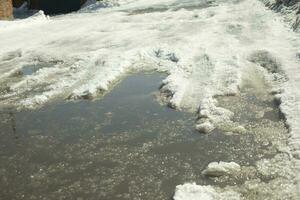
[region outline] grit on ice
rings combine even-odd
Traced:
[[[230,125],[233,112],[217,106],[215,96],[233,95],[238,92],[244,71],[250,67],[260,67],[265,76],[273,86],[273,92],[280,103],[280,109],[285,115],[290,134],[289,146],[293,159],[294,173],[297,175],[294,182],[299,182],[300,134],[300,73],[299,60],[300,40],[298,35],[290,30],[284,23],[281,17],[269,10],[259,0],[151,0],[118,0],[88,5],[80,11],[72,14],[49,17],[40,12],[30,18],[0,23],[0,81],[5,87],[1,88],[1,106],[16,106],[20,109],[34,109],[56,98],[77,99],[92,98],[110,89],[111,85],[130,71],[155,71],[165,72],[169,75],[162,83],[161,92],[170,106],[174,108],[198,113],[200,119],[195,126],[201,131],[208,133],[225,122]],[[224,190],[210,186],[199,186],[192,183],[188,183],[177,187],[174,200],[190,199],[237,199],[241,196],[236,191]],[[208,166],[206,173],[218,174],[235,172],[239,167],[234,163],[228,164],[220,162]],[[240,132],[244,132],[244,127],[231,127]],[[15,76],[20,72],[26,75]]]

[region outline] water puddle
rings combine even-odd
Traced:
[[[253,134],[229,135],[216,131],[208,135],[200,134],[194,130],[195,116],[189,113],[179,112],[159,104],[155,97],[161,82],[166,76],[156,73],[151,74],[136,74],[128,76],[109,93],[102,98],[94,101],[62,102],[53,103],[39,110],[16,112],[12,110],[3,110],[0,114],[0,178],[0,196],[4,199],[87,199],[115,200],[122,199],[142,199],[146,200],[159,199],[171,199],[176,185],[195,181],[199,184],[216,184],[214,180],[203,176],[201,172],[211,161],[235,161],[242,165],[248,165],[261,158],[267,156],[265,144],[261,144]]]
[[[26,65],[20,70],[20,74],[24,76],[32,75],[33,74],[38,71],[38,70],[42,68],[41,66],[35,65]]]

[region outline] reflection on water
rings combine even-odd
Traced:
[[[0,159],[0,193],[1,199],[99,199],[103,200],[132,199],[152,200],[157,199],[170,199],[176,185],[191,181],[195,181],[200,184],[215,184],[213,181],[202,176],[201,171],[212,161],[237,161],[241,164],[248,165],[253,161],[266,155],[259,141],[251,134],[229,136],[216,131],[209,135],[202,135],[194,131],[193,127],[195,118],[192,114],[176,111],[161,105],[154,99],[164,75],[155,73],[143,75],[139,74],[129,76],[124,80],[102,99],[91,101],[67,102],[58,102],[36,111],[24,111],[20,112],[4,111],[0,114]]]

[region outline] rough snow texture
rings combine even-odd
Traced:
[[[285,19],[291,26],[294,30],[299,31],[300,29],[300,1],[298,0],[260,0],[267,6],[273,10],[277,12],[279,12],[283,14]]]
[[[225,191],[227,192],[218,191],[214,188],[211,186],[201,186],[197,185],[194,183],[185,183],[187,184],[180,185],[176,187],[175,195],[174,196],[174,200],[237,200],[241,199],[240,194],[233,191]]]
[[[214,162],[210,163],[207,167],[202,173],[207,176],[211,176],[216,177],[224,175],[226,175],[238,172],[241,170],[241,166],[234,162],[225,162],[221,161],[219,162]]]
[[[161,90],[171,107],[199,112],[199,124],[209,125],[209,130],[223,127],[224,123],[235,128],[231,122],[232,112],[217,106],[216,95],[235,95],[238,91],[242,72],[250,66],[255,65],[266,70],[266,74],[274,85],[274,92],[290,129],[291,136],[289,142],[294,158],[295,165],[290,167],[299,168],[300,148],[300,66],[299,56],[300,48],[300,36],[288,29],[278,15],[269,10],[258,0],[187,0],[183,1],[173,0],[124,0],[114,1],[108,6],[87,5],[81,12],[57,16],[49,18],[41,13],[26,19],[0,23],[0,106],[16,106],[20,108],[36,108],[56,98],[66,98],[71,99],[92,98],[110,89],[111,85],[129,72],[154,70],[167,72],[169,76],[164,80]],[[295,183],[300,181],[300,169],[294,169],[298,177]],[[31,73],[27,73],[27,68],[32,68]]]
[[[116,6],[119,6],[118,0],[104,0],[100,1],[94,0],[87,0],[85,4],[83,4],[80,11],[78,12],[87,12],[96,11],[100,9],[105,8]]]

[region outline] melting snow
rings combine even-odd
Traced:
[[[194,183],[185,183],[187,184],[176,186],[176,191],[174,196],[174,200],[237,200],[241,199],[240,194],[233,191],[220,192],[211,186],[201,186],[197,185]]]
[[[276,93],[281,103],[280,107],[286,118],[291,132],[290,145],[295,158],[295,166],[299,167],[300,149],[300,92],[299,88],[300,72],[298,55],[300,44],[299,36],[288,29],[277,15],[268,10],[258,1],[249,0],[239,1],[204,1],[199,7],[199,1],[191,0],[180,1],[176,0],[124,0],[107,2],[106,6],[87,5],[81,12],[51,17],[46,16],[41,12],[27,19],[5,22],[0,22],[0,83],[6,87],[0,89],[2,105],[15,105],[19,107],[32,108],[39,106],[57,97],[76,99],[93,97],[104,91],[108,90],[111,84],[130,71],[153,70],[168,72],[169,76],[164,80],[161,92],[167,94],[170,105],[179,109],[188,109],[200,113],[199,129],[209,132],[221,122],[230,122],[233,112],[217,107],[214,95],[233,95],[238,92],[242,71],[252,65],[260,65],[268,70],[266,74],[277,88]],[[209,186],[188,185],[178,186],[174,199],[218,199],[215,189]],[[28,76],[16,76],[24,66],[32,64],[46,64],[52,65],[46,68],[41,68]],[[282,72],[278,73],[269,69],[279,63]],[[199,9],[187,9],[197,5]]]

